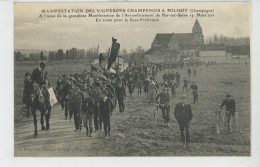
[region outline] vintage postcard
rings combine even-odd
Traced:
[[[251,98],[250,94],[251,82],[250,74],[251,40],[251,2],[90,2],[56,3],[16,2],[14,6],[14,140],[14,157],[121,157],[158,156],[162,157],[187,156],[251,156]]]

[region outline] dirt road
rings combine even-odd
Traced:
[[[92,144],[93,145],[101,140],[106,140],[102,137],[104,136],[103,131],[94,133],[92,137],[86,137],[84,126],[82,132],[74,132],[74,121],[64,120],[64,113],[58,104],[52,108],[51,115],[50,124],[51,128],[50,132],[41,131],[41,127],[39,121],[40,117],[39,112],[37,116],[38,122],[38,137],[33,137],[34,128],[32,116],[26,120],[27,122],[15,125],[15,156],[28,156],[28,154],[32,156],[77,156],[81,155],[88,156],[102,155],[99,151],[92,148]]]

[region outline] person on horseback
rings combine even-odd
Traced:
[[[44,70],[46,66],[47,65],[43,62],[41,62],[39,67],[33,70],[32,75],[32,82],[35,90],[35,88],[42,88],[45,92],[45,97],[47,100],[48,108],[50,108],[51,107],[49,97],[50,96],[45,84],[48,82],[46,82],[47,80],[47,73],[48,75],[47,71]]]
[[[44,130],[48,131],[49,129],[49,122],[51,107],[50,100],[50,95],[48,91],[48,86],[50,86],[48,81],[47,79],[47,75],[48,73],[44,70],[46,66],[47,65],[43,62],[41,62],[39,67],[33,70],[32,75],[32,80],[34,91],[34,95],[32,98],[32,114],[34,119],[35,131],[34,136],[37,136],[37,126],[36,111],[37,109],[40,110],[41,114],[41,120],[42,130]],[[44,124],[44,120],[43,119],[45,115],[46,123],[46,129],[45,126],[42,124]],[[45,111],[48,110],[48,112]]]

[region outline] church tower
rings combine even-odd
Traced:
[[[200,24],[197,19],[196,20],[192,29],[192,33],[194,34],[194,39],[195,43],[200,45],[204,44],[204,36],[202,32],[202,28],[201,28]]]

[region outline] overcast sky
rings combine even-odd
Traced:
[[[118,8],[131,9],[141,8],[166,9],[170,8],[175,9],[183,8],[192,9],[214,9],[214,18],[198,18],[203,30],[204,37],[220,34],[231,37],[246,37],[250,36],[251,18],[250,2],[177,2],[171,3],[167,2],[153,3],[137,3],[133,2],[129,3],[115,2],[113,3],[15,3],[14,36],[14,49],[42,49],[47,50],[66,49],[74,47],[85,49],[99,45],[102,52],[111,46],[111,37],[114,36],[121,45],[121,49],[129,50],[138,46],[143,46],[146,50],[150,47],[156,33],[190,33],[196,18],[160,18],[160,22],[118,23],[96,23],[94,18],[60,19],[54,18],[48,18],[38,19],[42,9],[110,9]]]

